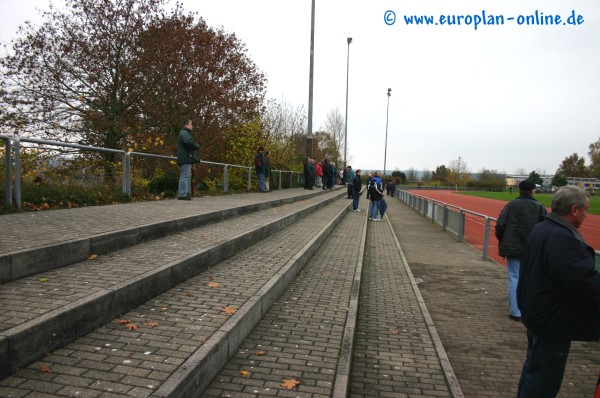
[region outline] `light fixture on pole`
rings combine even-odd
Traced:
[[[385,144],[384,163],[384,177],[386,174],[386,168],[387,148],[387,142],[388,130],[389,110],[389,99],[391,95],[391,88],[388,88],[387,93],[388,98],[387,102],[386,121],[386,129]]]
[[[308,117],[307,133],[306,144],[306,157],[312,157],[312,149],[313,137],[312,130],[313,108],[313,92],[314,58],[314,40],[315,18],[315,0],[312,0],[311,17],[311,25],[310,48],[309,87]]]
[[[346,102],[345,125],[345,129],[344,152],[344,160],[343,165],[344,169],[342,170],[346,170],[347,166],[347,134],[348,112],[348,93],[349,71],[349,47],[352,41],[352,37],[348,37],[347,40],[348,45],[347,56],[347,71],[346,94]]]

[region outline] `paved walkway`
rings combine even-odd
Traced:
[[[481,261],[481,253],[467,244],[458,242],[409,207],[387,196],[389,224],[366,222],[365,212],[348,214],[331,238],[336,242],[322,247],[273,308],[289,316],[267,315],[256,329],[260,334],[272,336],[273,344],[265,349],[268,355],[258,355],[251,336],[223,373],[238,376],[240,366],[256,366],[252,361],[268,362],[281,344],[290,344],[290,352],[280,355],[287,367],[284,373],[273,366],[277,386],[283,376],[294,376],[287,369],[321,366],[324,370],[329,366],[334,348],[316,332],[325,333],[332,339],[341,339],[344,309],[336,306],[335,302],[348,300],[352,283],[352,273],[346,268],[355,265],[343,263],[345,258],[362,258],[362,283],[349,392],[350,396],[445,397],[462,393],[466,397],[514,397],[526,346],[524,326],[508,319],[505,269],[497,263]],[[251,194],[197,199],[190,203],[181,201],[156,202],[0,216],[0,253],[18,250],[30,245],[41,246],[77,236],[82,218],[91,217],[104,226],[96,230],[98,234],[129,226],[135,220],[141,224],[153,222],[159,218],[231,207],[236,204],[259,204],[266,195]],[[139,334],[146,339],[158,342],[156,354],[132,349],[140,340],[122,341],[128,348],[104,346],[104,333],[124,333],[119,325],[111,323],[86,337],[70,348],[87,354],[89,366],[97,364],[96,373],[106,373],[108,366],[119,366],[138,357],[150,362],[152,354],[172,358],[171,369],[181,363],[181,352],[165,347],[161,339],[165,331],[156,336]],[[229,262],[126,315],[135,319],[156,317],[156,309],[171,308],[178,311],[171,316],[161,314],[161,322],[179,322],[185,319],[187,310],[177,304],[192,299],[203,289],[216,294],[205,283],[220,278],[221,268],[236,275],[237,265],[249,259],[241,253]],[[600,348],[597,343],[574,343],[559,398],[591,396],[600,366]],[[291,391],[289,396],[331,395],[333,374],[318,375],[315,371],[315,377],[303,385],[309,390]],[[315,340],[323,353],[294,351],[296,330],[314,328]],[[274,234],[251,254],[268,259],[282,244]],[[182,347],[193,345],[206,334],[178,336],[174,327],[169,342]],[[349,255],[347,248],[360,241],[362,226],[368,223],[364,253],[357,250]],[[219,384],[219,375],[207,393],[218,396],[224,388],[236,397],[231,385]],[[239,282],[248,285],[243,291],[255,289],[255,273],[239,275]],[[140,383],[140,396],[144,395],[145,377],[134,372],[126,383]],[[301,308],[314,303],[330,308],[318,315]],[[307,193],[302,190],[285,190],[268,195],[290,196]],[[167,377],[167,368],[150,370],[157,381]],[[69,355],[69,349],[63,349],[53,355],[58,364]],[[294,237],[305,236],[311,227],[298,224]],[[238,383],[247,395],[256,394],[251,383]],[[49,374],[32,372],[32,376],[42,382]],[[181,327],[188,333],[198,327],[184,322]],[[72,374],[74,382],[81,379],[77,374]],[[366,211],[364,196],[361,206]],[[391,225],[395,235],[388,232]]]
[[[389,207],[388,214],[402,248],[428,309],[465,397],[514,397],[526,349],[526,330],[524,326],[508,318],[507,290],[505,268],[494,262],[481,260],[481,253],[468,244],[457,242],[434,224],[404,204],[388,198]],[[585,343],[573,342],[559,397],[592,397],[600,367],[600,345],[596,342]]]

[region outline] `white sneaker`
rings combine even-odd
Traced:
[[[382,219],[373,219],[373,221],[378,222],[382,221],[380,220]]]
[[[358,209],[353,210],[356,212],[360,212],[362,210]]]
[[[373,221],[373,218],[370,218],[367,220],[372,221]]]

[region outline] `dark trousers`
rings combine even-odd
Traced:
[[[563,377],[571,342],[567,340],[565,341],[553,341],[542,338],[532,334],[528,329],[527,334],[528,341],[527,354],[519,383],[517,397],[520,398],[551,398],[556,396],[559,392]]]
[[[353,198],[354,188],[352,184],[348,184],[347,187],[347,197],[349,198]]]
[[[353,210],[354,210],[358,209],[359,203],[360,192],[357,191],[353,191]]]

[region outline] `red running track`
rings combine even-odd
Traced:
[[[453,191],[429,190],[413,190],[412,193],[442,202],[490,217],[497,218],[504,206],[507,202],[500,200],[484,198],[461,194]],[[465,226],[465,241],[483,252],[483,245],[485,226],[485,219],[481,217],[466,213]],[[584,237],[587,243],[597,250],[600,250],[600,216],[596,215],[588,214],[579,230]],[[498,243],[494,234],[495,222],[491,221],[489,237],[488,255],[501,264],[506,265],[506,261],[498,255]]]

